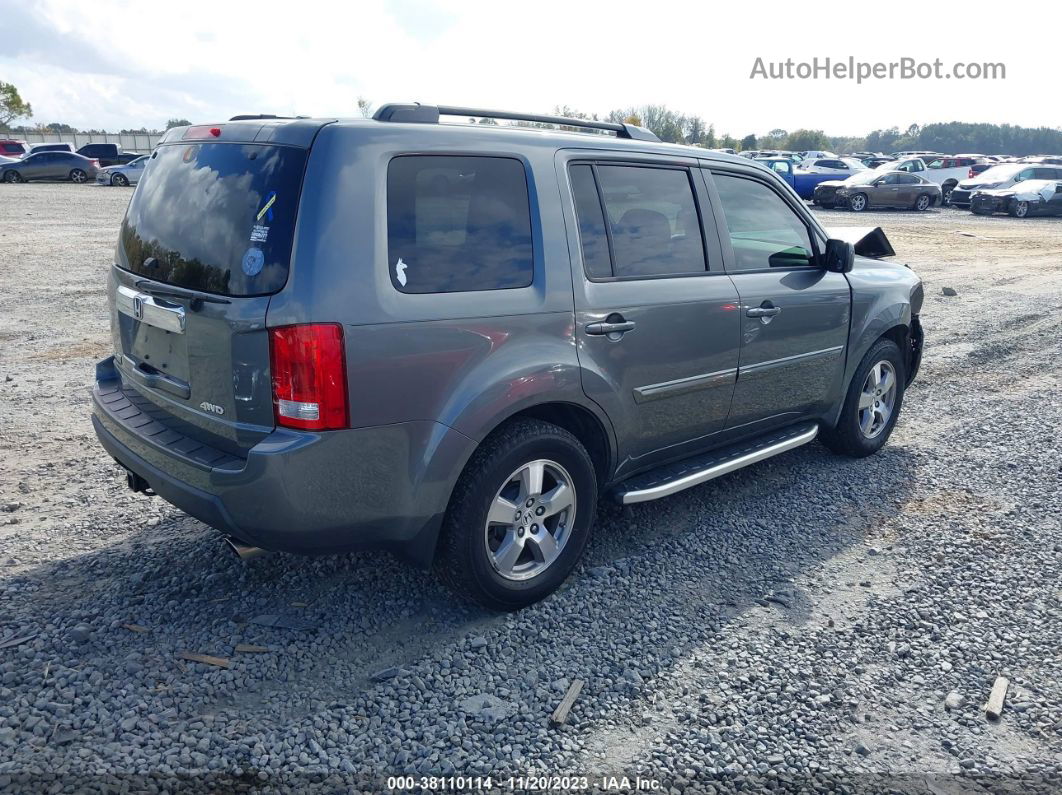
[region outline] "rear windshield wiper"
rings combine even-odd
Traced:
[[[154,282],[146,279],[140,279],[135,282],[136,287],[156,297],[185,299],[193,301],[193,309],[203,303],[232,304],[231,300],[217,296],[202,293],[188,289],[173,286],[161,287]]]

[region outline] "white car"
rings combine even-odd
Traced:
[[[798,167],[803,173],[836,174],[840,178],[854,174],[867,168],[862,162],[855,158],[819,158],[810,160],[806,159],[800,162]]]
[[[826,151],[812,150],[808,151],[797,152],[802,157],[802,161],[806,161],[820,159],[835,159],[838,157],[834,153]]]
[[[124,165],[109,166],[101,169],[97,172],[96,179],[97,184],[102,185],[127,186],[136,184],[143,173],[150,156],[144,155]]]

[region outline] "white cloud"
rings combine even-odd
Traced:
[[[602,114],[615,107],[653,102],[700,115],[720,131],[741,135],[776,128],[820,127],[834,134],[861,133],[877,127],[958,119],[1036,125],[1062,125],[1062,115],[1043,87],[1045,79],[1058,71],[1053,48],[1028,45],[1027,24],[1015,22],[1012,35],[990,35],[978,22],[957,22],[953,8],[925,8],[914,18],[853,6],[826,14],[795,13],[792,4],[766,2],[717,8],[705,4],[585,3],[548,0],[524,4],[472,0],[448,3],[414,0],[354,2],[185,0],[180,3],[150,3],[121,0],[37,0],[5,12],[5,29],[22,24],[28,34],[0,37],[0,78],[16,83],[41,122],[62,121],[80,127],[156,127],[174,115],[204,122],[243,112],[353,115],[358,95],[377,101],[411,100],[548,112],[558,103]],[[753,59],[776,60],[852,56],[865,60],[892,60],[906,55],[922,60],[1003,61],[1008,68],[1006,81],[888,81],[857,85],[834,81],[750,81]],[[1062,21],[1062,10],[1056,6],[1036,11],[1036,29],[1056,29]]]

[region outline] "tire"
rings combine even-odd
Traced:
[[[87,174],[84,170],[75,168],[71,170],[69,177],[71,181],[77,184],[83,184],[87,179]]]
[[[941,206],[950,206],[950,201],[951,193],[955,186],[953,185],[946,185],[942,187]]]
[[[923,212],[929,209],[932,204],[932,198],[927,194],[920,194],[915,201],[914,208],[916,211]]]
[[[541,600],[557,589],[576,566],[590,537],[597,500],[597,483],[593,461],[577,438],[565,429],[539,420],[519,419],[498,429],[480,445],[465,468],[453,492],[443,524],[435,568],[441,579],[461,596],[493,610],[513,611]],[[540,464],[544,467],[539,492],[544,496],[556,491],[565,479],[572,498],[570,506],[555,513],[547,513],[547,503],[538,504],[533,487],[528,497],[527,481],[517,476]],[[509,558],[511,564],[505,562],[504,548],[518,548]],[[548,535],[553,544],[539,546],[535,539],[545,540]],[[543,563],[554,547],[558,550],[549,563]],[[489,520],[492,507],[500,522]],[[511,509],[514,521],[508,518]]]
[[[113,175],[111,179],[111,184],[115,186],[125,187],[129,185],[129,180],[122,174],[118,173]]]
[[[12,184],[23,182],[23,178],[19,172],[12,170],[4,171],[3,177],[3,181],[7,183]]]
[[[906,375],[904,361],[900,348],[891,340],[883,338],[877,341],[863,358],[852,379],[836,427],[820,429],[820,439],[833,452],[857,458],[869,456],[885,445],[898,419],[902,406]],[[893,380],[891,388],[873,385],[871,373],[878,368],[877,373],[884,373],[890,367]],[[882,422],[880,410],[884,407],[888,409],[888,416]],[[873,387],[869,392],[864,392],[864,387],[869,385]],[[886,397],[891,397],[891,406],[886,404]],[[872,422],[866,423],[867,415],[868,411]],[[880,387],[882,395],[876,394]]]
[[[848,202],[851,210],[857,212],[863,212],[867,207],[869,202],[867,196],[861,193],[857,193],[849,198]]]
[[[1027,218],[1029,211],[1029,203],[1026,201],[1020,201],[1016,202],[1012,202],[1008,208],[1008,212],[1011,216],[1019,218]]]

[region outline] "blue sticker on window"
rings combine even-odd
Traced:
[[[254,276],[258,274],[262,271],[264,264],[264,254],[262,250],[256,247],[252,247],[247,250],[244,255],[242,261],[242,270],[248,276]]]

